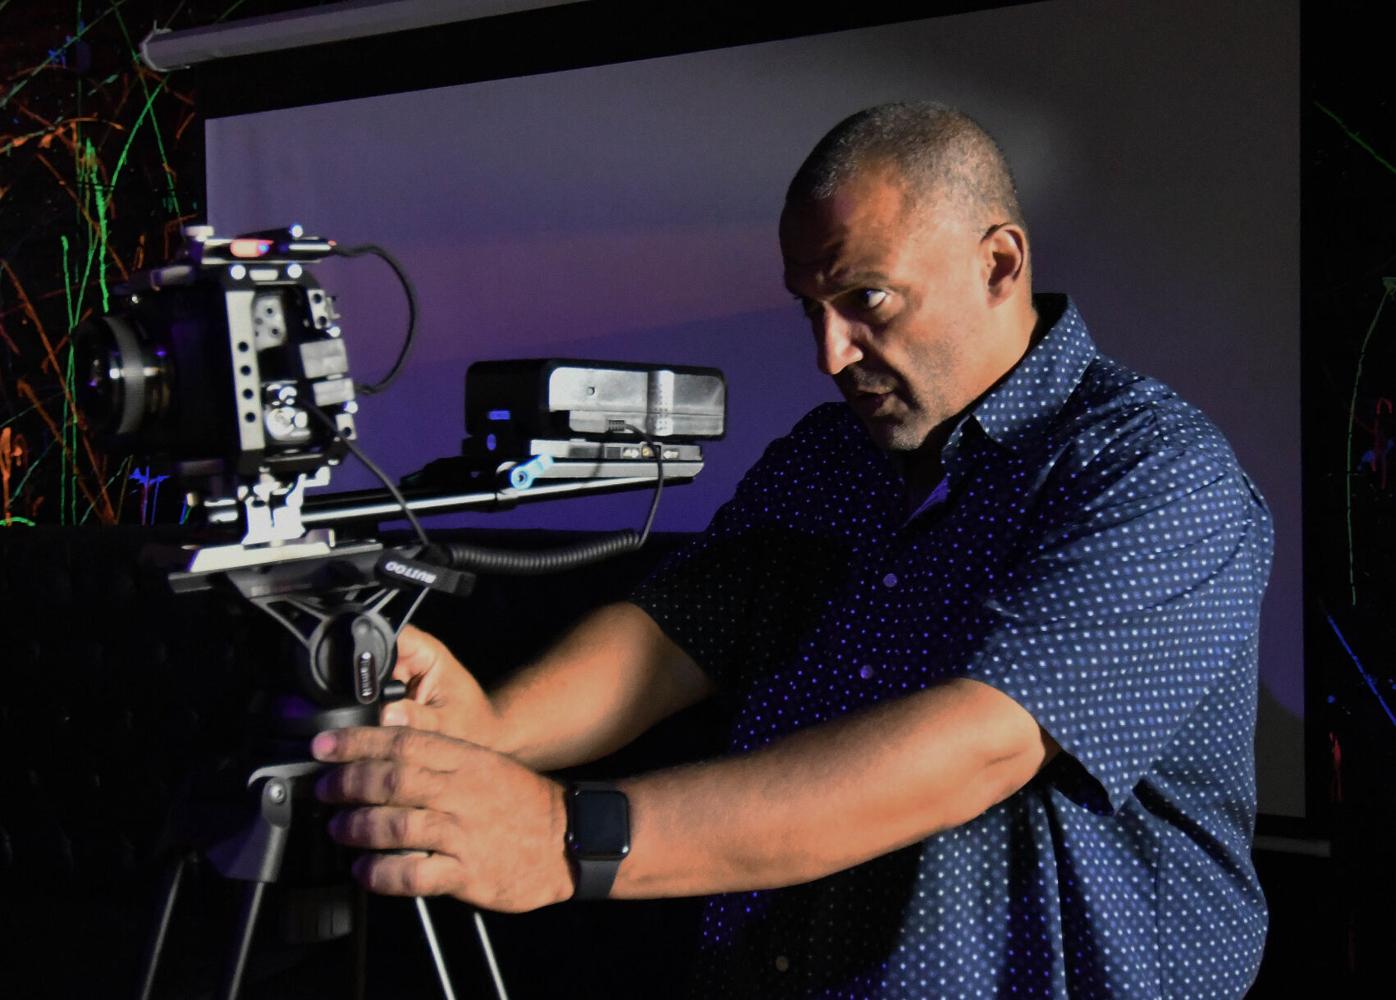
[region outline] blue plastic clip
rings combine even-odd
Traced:
[[[541,455],[513,467],[509,473],[510,484],[514,489],[522,491],[531,487],[535,479],[550,467],[554,461],[551,456]]]

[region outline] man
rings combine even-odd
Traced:
[[[384,709],[384,728],[320,735],[316,757],[341,763],[320,784],[323,798],[348,805],[332,832],[349,845],[430,853],[364,856],[357,874],[374,891],[403,894],[451,893],[486,907],[518,911],[585,894],[623,897],[709,894],[699,996],[1240,996],[1257,969],[1266,915],[1248,855],[1254,812],[1253,749],[1258,608],[1271,556],[1270,518],[1216,429],[1166,388],[1099,356],[1069,300],[1031,294],[1029,244],[1006,164],[992,140],[966,116],[937,105],[889,105],[858,113],[825,136],[793,180],[779,228],[787,283],[812,324],[820,367],[835,379],[847,403],[820,406],[766,452],[704,535],[625,603],[595,612],[545,657],[488,697],[440,644],[417,631],[404,635],[395,675],[410,682],[412,699]],[[629,807],[629,856],[568,864],[562,846],[592,799],[613,823],[626,821],[613,791],[580,789],[569,812],[562,787],[539,773],[599,757],[722,686],[739,700],[730,757],[619,781]]]

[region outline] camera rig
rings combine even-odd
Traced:
[[[466,597],[478,572],[541,574],[593,562],[638,547],[648,535],[664,483],[691,481],[703,468],[701,441],[723,436],[726,386],[716,369],[551,359],[473,364],[466,376],[466,436],[459,455],[431,463],[396,487],[356,444],[357,398],[385,387],[403,366],[415,326],[415,294],[399,263],[378,247],[343,248],[294,227],[222,238],[207,227],[191,227],[178,260],[137,275],[117,292],[114,309],[74,331],[80,407],[99,446],[114,454],[145,454],[168,468],[218,542],[150,553],[177,592],[225,587],[275,620],[291,640],[285,682],[268,696],[257,746],[250,751],[246,817],[237,825],[188,835],[221,874],[249,884],[221,995],[238,996],[264,890],[269,883],[306,883],[313,924],[326,939],[355,929],[362,960],[362,902],[350,903],[342,859],[324,839],[306,741],[321,729],[376,724],[378,704],[407,693],[390,679],[398,633],[431,588]],[[430,543],[416,515],[509,507],[521,502],[651,486],[656,492],[643,533],[629,531],[558,550],[523,553]],[[384,258],[402,280],[412,317],[404,347],[387,378],[374,386],[354,383],[333,297],[311,275],[310,266],[330,255],[355,256],[368,252]],[[306,488],[328,486],[331,470],[352,452],[383,480],[384,490],[306,498]],[[404,518],[413,523],[418,544],[389,548],[372,536],[337,542],[337,527]],[[172,869],[149,952],[141,996],[149,997],[186,859]],[[445,990],[451,991],[424,902],[417,906]],[[500,997],[503,989],[479,915],[475,921]],[[402,594],[411,606],[391,616],[388,608]]]
[[[299,514],[305,487],[328,485],[328,471],[340,462],[355,431],[356,393],[334,303],[306,267],[335,252],[334,242],[306,236],[299,226],[223,239],[206,227],[190,227],[179,260],[141,273],[119,289],[112,311],[78,328],[74,337],[81,408],[101,446],[112,453],[160,456],[202,511],[206,524],[242,529],[240,546],[247,551],[306,542]]]

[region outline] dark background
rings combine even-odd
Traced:
[[[74,319],[100,306],[103,283],[169,255],[180,223],[203,215],[201,116],[276,98],[258,96],[259,65],[251,60],[168,81],[134,63],[131,45],[157,17],[178,28],[299,5],[140,1],[63,7],[13,0],[0,4],[0,261],[0,440],[4,483],[3,588],[6,693],[0,701],[0,732],[6,757],[0,806],[1,981],[19,996],[112,994],[133,974],[155,895],[163,819],[190,759],[213,759],[235,742],[273,641],[239,607],[207,597],[182,598],[178,610],[134,557],[144,536],[132,529],[89,531],[76,526],[177,520],[174,490],[124,489],[137,469],[91,451],[64,404],[63,340]],[[1323,983],[1329,995],[1387,995],[1393,885],[1391,839],[1393,749],[1391,635],[1393,504],[1385,463],[1391,428],[1393,357],[1390,310],[1373,321],[1396,266],[1396,143],[1384,49],[1366,4],[1328,3],[1303,5],[1302,293],[1308,820],[1265,825],[1257,860],[1272,908],[1272,932],[1256,995],[1289,995],[1298,983]],[[424,77],[461,82],[450,55],[467,50],[478,79],[748,42],[933,13],[879,4],[792,31],[771,17],[718,9],[658,15],[650,5],[597,3],[589,14],[565,9],[493,18],[450,38],[437,34],[438,57],[422,59]],[[514,995],[646,995],[680,979],[694,927],[691,902],[557,908],[523,918],[491,918]],[[561,579],[541,588],[488,591],[462,609],[437,602],[424,624],[458,638],[484,673],[518,659],[517,636],[537,641],[580,611],[576,595],[622,594],[644,558],[585,582]],[[169,995],[197,990],[210,940],[220,949],[232,917],[228,886],[203,876],[183,913]],[[406,910],[377,900],[370,976],[380,995],[396,994],[397,977],[429,985],[427,960]],[[349,81],[310,61],[295,68],[304,94],[373,92],[399,41],[379,44]],[[631,767],[704,750],[702,721],[682,720],[623,763]],[[271,981],[288,996],[320,993],[338,954],[332,944]],[[485,988],[472,947],[452,951],[460,986]],[[458,907],[436,906],[447,940],[466,943],[472,934]],[[522,49],[496,44],[527,19],[537,43]],[[271,949],[259,958],[265,973],[300,956]],[[59,232],[69,236],[68,279],[57,250]]]

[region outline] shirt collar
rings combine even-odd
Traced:
[[[971,415],[989,438],[1005,448],[1016,450],[1039,438],[1048,428],[1078,384],[1097,351],[1084,322],[1071,299],[1064,295],[1043,294],[1033,297],[1039,316],[1039,325],[1051,323],[1045,333],[1035,337],[1027,352],[1014,368],[979,401]]]

